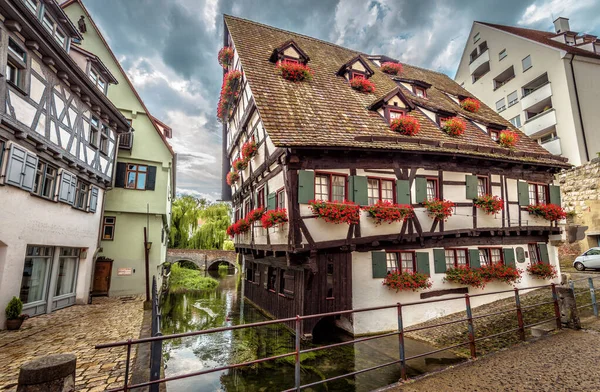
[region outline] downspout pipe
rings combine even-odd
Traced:
[[[576,80],[573,63],[575,56],[573,53],[570,60],[570,66],[572,75],[576,101],[578,112],[579,119],[581,127],[584,146],[585,150],[586,159],[589,163],[590,160],[585,129],[583,120],[582,115]]]

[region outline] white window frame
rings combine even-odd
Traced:
[[[522,63],[523,71],[524,72],[533,67],[532,62],[531,55],[529,55],[522,59]],[[529,66],[527,67],[525,66],[525,62],[528,58],[529,64]]]

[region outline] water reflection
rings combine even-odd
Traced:
[[[164,374],[168,377],[293,351],[294,347],[294,336],[282,325],[270,325],[254,329],[246,329],[165,341],[163,353],[166,367]],[[241,292],[243,282],[239,280],[237,275],[219,275],[215,273],[220,283],[216,291],[199,293],[169,294],[164,297],[162,308],[163,316],[162,327],[163,335],[267,320],[256,308],[244,301]],[[201,392],[224,391],[279,391],[293,387],[294,374],[293,356],[245,368],[213,373],[167,383],[169,392],[195,391]],[[305,384],[398,359],[398,342],[395,336],[342,347],[305,354],[302,359],[302,383]],[[398,365],[393,365],[378,370],[361,374],[307,389],[309,391],[368,391],[397,381],[400,376]],[[443,353],[433,358],[423,358],[410,362],[409,376],[427,372],[457,361],[451,353]],[[418,342],[407,340],[407,355],[414,355],[432,350],[431,346]],[[303,343],[304,347],[312,347],[312,343]]]

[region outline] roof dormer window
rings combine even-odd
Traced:
[[[426,89],[422,87],[417,86],[413,86],[413,92],[417,97],[422,98],[427,98]]]
[[[46,12],[42,19],[42,24],[44,27],[61,46],[66,50],[67,48],[67,39],[66,35],[60,28],[51,16]]]
[[[339,69],[337,73],[340,76],[344,76],[349,82],[353,79],[369,79],[374,73],[373,69],[369,66],[367,62],[361,56],[357,56],[352,59],[346,63]]]
[[[357,72],[352,70],[350,79],[366,79],[366,75],[363,73]]]
[[[310,59],[306,53],[292,40],[289,40],[274,50],[270,58],[270,61],[276,63],[297,63],[306,65]]]
[[[39,2],[38,0],[24,0],[25,4],[29,10],[35,14],[36,15],[38,14],[38,10]]]
[[[90,71],[89,76],[92,81],[100,91],[104,94],[106,94],[107,81],[101,75],[94,67],[90,67]]]

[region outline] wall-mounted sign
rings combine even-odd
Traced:
[[[132,275],[132,268],[118,268],[117,273],[118,276],[127,276]]]
[[[526,258],[524,249],[521,247],[517,247],[516,250],[516,258],[518,263],[524,263]]]

